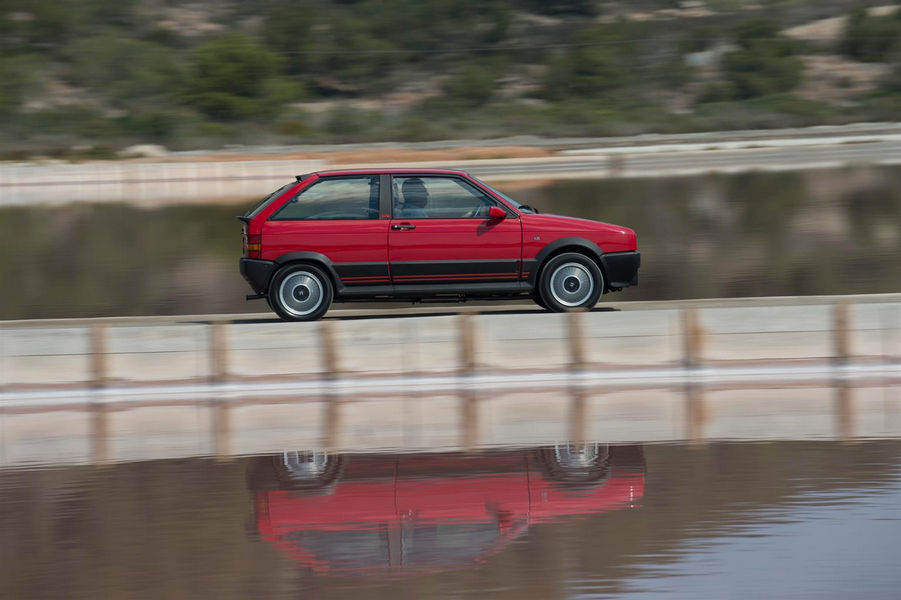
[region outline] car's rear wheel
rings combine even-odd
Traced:
[[[591,308],[599,301],[604,289],[604,278],[597,264],[585,255],[574,253],[564,253],[550,259],[543,268],[539,277],[538,290],[541,299],[549,310],[560,312]]]
[[[278,316],[287,321],[310,321],[318,319],[326,313],[333,299],[333,288],[329,277],[318,267],[308,264],[291,264],[280,269],[273,278],[269,288],[268,296],[269,304]]]

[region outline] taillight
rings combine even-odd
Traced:
[[[246,234],[244,237],[244,255],[248,258],[254,258],[258,259],[261,258],[261,235],[257,234]]]

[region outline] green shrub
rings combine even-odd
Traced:
[[[493,70],[489,67],[477,64],[468,64],[443,83],[443,91],[450,97],[461,101],[468,105],[476,106],[486,103],[492,96],[495,86],[495,76]]]
[[[0,115],[12,113],[16,111],[27,97],[29,93],[37,87],[37,83],[35,74],[41,63],[40,59],[34,56],[20,55],[22,56],[0,57]]]
[[[252,118],[260,114],[271,114],[289,99],[293,93],[289,87],[273,80],[280,72],[282,65],[281,58],[259,46],[249,37],[239,34],[231,34],[205,43],[195,49],[193,75],[185,101],[211,118],[225,121]]]
[[[628,32],[622,26],[600,25],[581,30],[575,37],[573,46],[567,54],[552,56],[547,64],[548,68],[544,83],[544,96],[551,99],[559,99],[573,96],[580,97],[593,97],[621,89],[632,81],[631,62],[630,58],[632,50]]]
[[[347,141],[358,137],[363,138],[376,122],[380,120],[380,115],[348,106],[338,106],[329,112],[323,125],[323,129],[340,141]]]
[[[849,14],[845,30],[844,36],[840,43],[840,51],[847,56],[856,60],[867,62],[884,62],[890,55],[901,47],[901,16],[897,13],[885,16],[870,16],[864,8],[860,8]]]
[[[734,97],[738,99],[748,99],[792,90],[800,83],[804,65],[795,55],[796,43],[778,34],[778,24],[770,20],[762,18],[754,18],[739,23],[735,29],[739,50],[726,54],[723,60],[723,68],[726,79],[734,91]]]

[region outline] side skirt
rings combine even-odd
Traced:
[[[449,301],[456,297],[481,298],[496,296],[514,296],[528,294],[533,292],[533,287],[527,282],[521,281],[513,282],[473,283],[464,285],[454,284],[439,284],[364,286],[345,286],[336,291],[336,301],[362,299],[389,299],[393,298],[402,299],[429,298],[447,296]]]

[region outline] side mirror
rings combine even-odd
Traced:
[[[488,219],[503,219],[507,217],[507,212],[501,208],[497,206],[490,206],[488,209]]]

